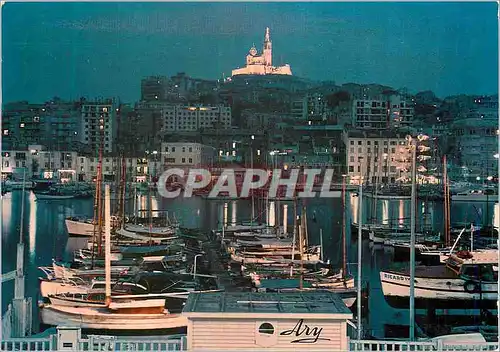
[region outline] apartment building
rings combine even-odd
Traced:
[[[99,102],[84,102],[81,107],[81,126],[80,141],[85,144],[88,145],[90,150],[99,150],[102,140],[103,150],[106,153],[111,153],[113,150],[116,125],[115,120],[115,109],[112,100],[107,100]]]
[[[411,166],[411,156],[405,139],[406,135],[388,131],[370,131],[353,130],[349,131],[344,131],[343,137],[346,148],[346,152],[347,174],[351,184],[359,184],[361,178],[364,183],[392,183],[399,182],[400,179],[408,177]]]
[[[178,132],[198,131],[199,129],[210,128],[217,126],[224,128],[230,128],[232,123],[231,112],[231,108],[229,107],[220,105],[216,106],[211,106],[197,105],[193,106],[173,105],[163,106],[162,112],[163,116],[163,131],[167,133]]]
[[[48,178],[52,177],[54,173],[64,173],[72,175],[76,174],[77,160],[77,152],[71,151],[49,151],[40,145],[30,145],[27,150],[11,150],[2,152],[2,163],[1,170],[2,174],[11,174],[18,177],[26,173],[26,178],[37,177],[43,177]]]
[[[216,156],[216,150],[212,147],[198,143],[186,142],[165,142],[161,144],[161,151],[159,154],[159,161],[161,161],[161,168],[164,169],[175,166],[186,167],[209,167],[213,166]],[[152,161],[157,160],[157,158],[153,156]]]
[[[406,128],[411,127],[413,120],[414,110],[412,101],[406,101],[403,96],[396,94],[391,95],[383,95],[373,98],[354,99],[352,102],[352,124],[354,128],[361,129],[376,129],[399,128]]]

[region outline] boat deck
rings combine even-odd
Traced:
[[[444,265],[437,266],[417,266],[415,269],[415,277],[426,278],[456,278],[457,276],[455,272],[448,268]],[[408,267],[403,269],[399,271],[386,270],[388,271],[384,271],[388,273],[395,274],[410,275],[410,271]]]

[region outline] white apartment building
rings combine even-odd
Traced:
[[[351,131],[345,131],[343,137],[346,148],[347,175],[351,184],[359,184],[360,178],[365,183],[394,183],[404,177],[408,177],[411,169],[411,153],[407,147],[407,143],[405,139],[406,135],[400,135],[386,131],[365,131],[353,130]]]
[[[115,124],[115,112],[112,101],[109,100],[105,102],[86,103],[82,105],[81,112],[81,125],[80,140],[81,142],[90,146],[91,150],[99,150],[101,139],[102,138],[104,153],[110,153],[113,149],[113,143]]]
[[[406,101],[399,95],[382,96],[375,98],[371,98],[357,99],[353,100],[352,115],[352,124],[354,128],[361,129],[375,129],[398,128],[410,127],[412,125],[414,110],[412,103]]]
[[[163,124],[163,132],[190,131],[196,131],[202,128],[212,128],[216,123],[227,129],[231,127],[232,120],[231,115],[231,108],[222,105],[216,106],[203,106],[199,105],[195,106],[169,105],[164,105],[162,108]]]
[[[123,159],[125,163],[125,175],[127,181],[145,181],[152,167],[146,156],[144,158],[128,157]],[[78,156],[77,169],[78,179],[81,181],[90,181],[97,176],[98,157],[88,157]],[[103,156],[102,161],[102,170],[103,180],[108,181],[115,181],[117,176],[121,173],[122,169],[121,163],[123,158],[119,157],[115,157]]]
[[[212,166],[216,157],[216,152],[215,148],[203,144],[187,142],[166,142],[161,144],[161,151],[159,160],[162,162],[163,169],[175,166],[194,167],[208,167]]]
[[[15,177],[22,178],[25,170],[26,172],[26,177],[31,179],[32,176],[50,178],[56,173],[63,174],[64,178],[69,178],[73,179],[76,173],[77,159],[77,153],[69,151],[46,151],[41,145],[30,145],[28,150],[22,150],[2,151],[2,157],[1,168],[2,174],[11,174]]]

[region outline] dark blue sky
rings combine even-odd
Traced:
[[[407,87],[412,92],[431,89],[440,97],[459,93],[482,94],[496,93],[498,89],[498,48],[497,3],[180,3],[6,3],[2,9],[3,101],[24,100],[42,102],[56,95],[64,98],[115,96],[131,103],[140,97],[140,78],[151,74],[170,75],[183,71],[194,77],[215,79],[243,64],[249,48],[254,42],[260,49],[266,25],[270,27],[275,64],[289,63],[295,75],[317,80],[333,80],[337,82],[378,83],[390,85],[396,88]]]

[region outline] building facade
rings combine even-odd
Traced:
[[[266,28],[265,36],[262,53],[260,55],[254,45],[250,50],[246,58],[246,67],[236,69],[232,71],[232,76],[241,75],[267,75],[271,74],[278,75],[292,75],[291,69],[288,64],[276,67],[272,65],[272,43],[270,39],[270,32],[269,28]]]
[[[2,147],[4,150],[13,149],[25,149],[30,145],[37,144],[41,144],[52,150],[73,150],[77,151],[80,147],[79,143],[80,135],[80,113],[79,102],[66,102],[55,98],[52,100],[42,104],[31,104],[27,102],[22,102],[6,104],[2,114]]]
[[[359,184],[360,180],[364,183],[375,184],[376,182],[387,183],[395,183],[407,178],[411,169],[411,154],[409,150],[405,138],[407,135],[384,131],[368,131],[353,130],[344,132],[344,142],[346,147],[347,173],[351,184]]]
[[[161,111],[163,119],[163,125],[162,132],[169,133],[181,131],[197,131],[200,129],[212,128],[218,126],[222,128],[230,128],[232,123],[231,108],[226,106],[213,106],[195,105],[191,106],[175,105],[164,105]]]
[[[153,160],[158,160],[162,165],[157,168],[163,170],[173,166],[185,167],[210,167],[214,164],[216,156],[216,150],[212,147],[198,143],[184,142],[165,142],[161,144],[161,150],[158,159],[153,157]]]
[[[81,105],[81,126],[80,141],[88,146],[91,151],[99,150],[102,141],[103,151],[110,154],[113,150],[115,133],[113,132],[116,128],[114,103],[110,100],[99,102],[86,102]]]
[[[407,101],[399,95],[395,94],[391,95],[382,95],[376,98],[353,99],[352,104],[352,124],[354,128],[361,129],[376,129],[399,128],[407,128],[412,126],[414,111],[412,102]]]
[[[4,151],[2,153],[2,174],[9,174],[16,178],[22,178],[25,171],[27,178],[50,178],[56,175],[63,175],[72,179],[76,179],[75,177],[78,163],[77,152],[71,151],[49,151],[40,145],[30,145],[29,149]]]

